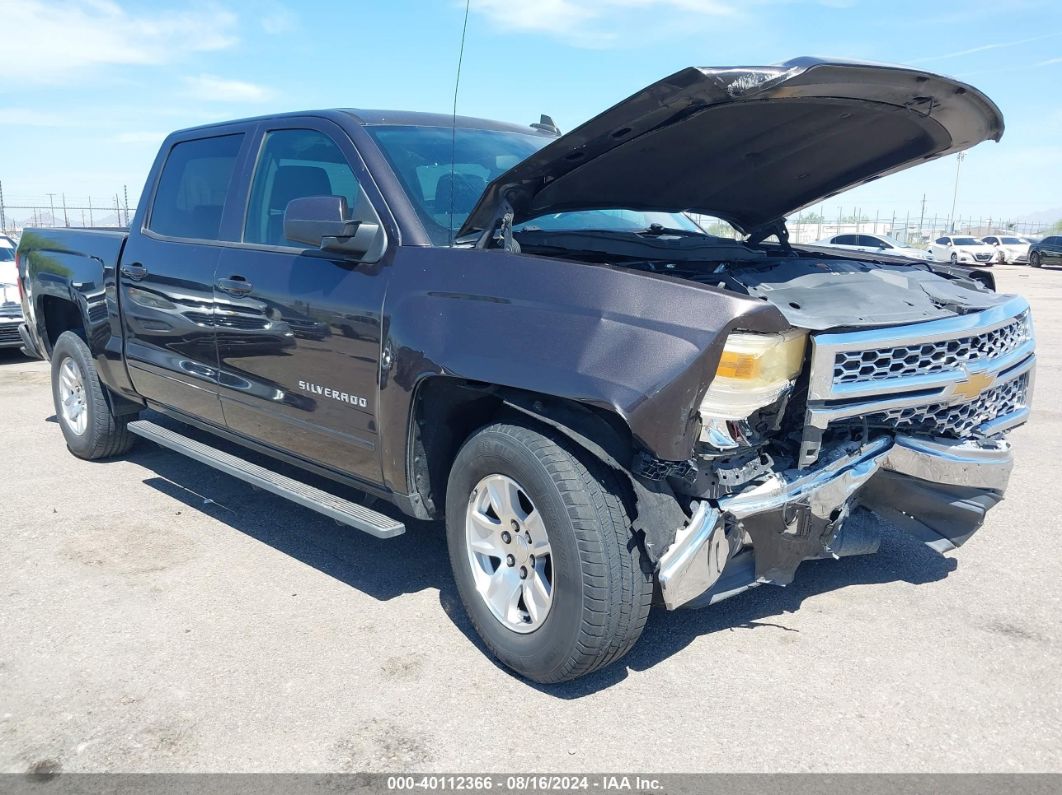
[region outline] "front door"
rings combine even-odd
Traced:
[[[380,481],[376,418],[385,270],[335,253],[327,253],[284,238],[283,215],[289,201],[306,196],[337,195],[345,197],[355,219],[381,222],[360,184],[362,166],[353,145],[339,127],[318,119],[292,120],[264,129],[249,193],[242,242],[223,251],[216,277],[217,337],[220,365],[220,394],[228,428],[256,440],[373,483]],[[247,334],[268,329],[269,344],[261,345]]]
[[[1042,245],[1043,260],[1046,263],[1054,265],[1062,265],[1062,237],[1058,236],[1052,236],[1045,239]]]
[[[124,328],[125,350],[131,381],[139,394],[156,402],[219,425],[224,422],[217,390],[218,368],[214,323],[214,280],[221,249],[218,244],[227,198],[245,136],[242,132],[178,141],[169,150],[156,184],[150,208],[137,232],[131,235],[122,254],[118,283]]]

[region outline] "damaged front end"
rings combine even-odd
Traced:
[[[706,417],[697,456],[685,466],[665,470],[668,483],[679,498],[692,503],[692,517],[659,557],[657,575],[667,608],[707,606],[762,583],[787,585],[803,560],[874,553],[881,541],[873,524],[846,521],[859,508],[868,509],[941,553],[960,546],[982,525],[987,511],[1002,499],[1012,465],[1012,453],[1003,433],[1028,419],[1035,360],[1032,320],[1024,298],[1011,298],[989,309],[944,319],[896,327],[809,335],[807,363],[771,405],[742,419]],[[710,389],[702,414],[717,407]]]

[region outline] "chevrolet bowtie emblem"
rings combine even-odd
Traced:
[[[967,400],[971,400],[977,397],[995,382],[995,376],[987,373],[974,373],[969,375],[966,379],[956,384],[953,391],[954,396],[961,397]]]

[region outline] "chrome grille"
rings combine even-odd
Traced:
[[[942,319],[892,327],[841,332],[823,332],[813,335],[804,431],[798,463],[803,467],[816,460],[823,433],[834,424],[868,423],[909,433],[956,437],[997,435],[1024,422],[1029,414],[1035,363],[1035,337],[1028,302],[1016,295],[980,311]]]
[[[976,433],[979,427],[999,417],[1017,412],[1027,406],[1030,380],[1031,376],[1027,373],[992,389],[987,390],[973,401],[957,404],[940,403],[882,411],[866,415],[866,422],[873,427],[890,427],[906,433],[918,433],[945,437],[964,438]]]
[[[18,331],[18,324],[10,323],[0,324],[0,343],[5,345],[15,343],[20,341],[20,337]]]
[[[833,374],[833,384],[869,382],[893,378],[944,372],[966,364],[999,357],[1015,350],[1032,338],[1028,313],[1024,312],[1007,325],[986,332],[942,340],[866,350],[847,350],[836,353]]]

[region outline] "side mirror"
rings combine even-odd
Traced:
[[[288,203],[284,215],[284,234],[287,239],[323,250],[355,255],[363,257],[372,253],[377,260],[382,254],[386,242],[380,224],[351,220],[345,196],[311,196],[294,199]]]

